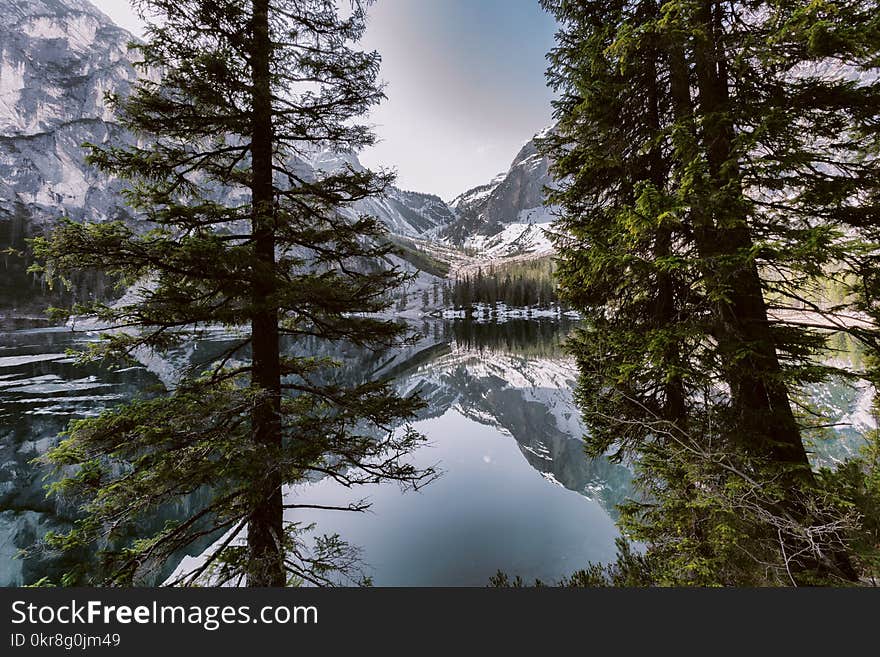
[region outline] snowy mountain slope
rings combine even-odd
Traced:
[[[392,186],[384,196],[365,199],[356,203],[353,208],[356,213],[369,215],[378,217],[391,233],[407,237],[421,237],[429,235],[445,227],[455,219],[455,215],[448,205],[436,195],[408,191]],[[361,172],[364,168],[355,153],[340,153],[327,150],[319,150],[303,161],[303,165],[310,168],[315,172],[331,172],[346,168]]]
[[[491,235],[477,233],[466,238],[463,245],[468,250],[493,259],[517,256],[528,254],[536,257],[554,252],[554,247],[550,238],[551,225],[555,218],[548,208],[542,206],[520,211],[515,221],[502,226],[500,231]]]
[[[461,217],[481,212],[490,197],[507,176],[509,172],[501,172],[490,182],[471,189],[463,193],[451,201],[449,205],[455,212],[457,216]]]
[[[115,24],[86,0],[4,0],[0,20],[0,202],[0,222],[15,214],[25,214],[40,226],[61,216],[96,221],[128,215],[119,196],[125,184],[99,173],[85,163],[84,143],[128,142],[133,138],[118,126],[104,101],[105,92],[126,92],[137,78],[127,46],[135,37]],[[442,227],[454,219],[453,213],[439,197],[392,188],[385,198],[364,200],[355,207],[356,212],[376,215],[393,233],[414,237]],[[317,153],[302,165],[318,171],[346,164],[359,169],[361,165],[354,154]]]
[[[549,173],[549,160],[538,152],[535,140],[545,133],[540,133],[526,143],[514,159],[508,171],[498,176],[490,182],[467,191],[452,201],[451,205],[456,214],[456,219],[443,234],[452,242],[490,257],[501,257],[526,253],[546,253],[552,250],[552,246],[544,231],[553,220],[553,213],[543,205],[545,187],[552,183]]]

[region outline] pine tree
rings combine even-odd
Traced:
[[[83,516],[69,534],[47,536],[48,544],[65,550],[89,545],[102,550],[99,570],[71,573],[66,581],[126,585],[153,581],[175,553],[203,537],[224,537],[202,566],[179,577],[176,583],[246,583],[251,586],[282,586],[292,581],[327,585],[353,565],[353,551],[334,535],[308,545],[302,535],[310,527],[295,518],[297,504],[282,494],[286,485],[326,475],[349,487],[392,479],[417,487],[433,475],[398,460],[421,440],[413,431],[394,428],[414,416],[421,403],[415,397],[398,397],[387,382],[369,381],[353,386],[333,376],[333,358],[303,355],[295,341],[315,338],[329,354],[335,341],[383,347],[405,338],[397,323],[370,318],[391,304],[392,292],[405,278],[402,271],[382,266],[391,247],[376,219],[354,213],[353,202],[383,192],[392,177],[350,167],[304,175],[303,160],[319,150],[351,151],[373,143],[371,132],[354,121],[384,97],[377,81],[379,54],[353,49],[365,28],[365,2],[353,2],[349,12],[341,12],[333,0],[142,0],[137,5],[149,22],[146,44],[137,46],[145,74],[129,97],[112,99],[122,124],[144,140],[139,147],[92,146],[91,162],[105,172],[132,181],[126,200],[146,221],[142,230],[120,223],[68,224],[34,246],[47,274],[63,278],[90,266],[107,271],[130,289],[120,304],[79,306],[73,312],[92,314],[115,327],[92,356],[116,359],[145,349],[160,353],[196,337],[204,327],[221,325],[244,334],[241,340],[202,372],[191,372],[175,390],[106,411],[97,418],[75,422],[47,459],[69,474],[51,488],[56,494],[83,500]],[[184,518],[149,536],[138,536],[139,522],[187,497],[205,501]],[[235,539],[246,532],[246,546]]]
[[[870,342],[876,329],[856,327],[844,320],[853,303],[807,304],[816,318],[791,311],[830,278],[846,279],[859,255],[875,249],[876,237],[865,228],[877,222],[876,113],[880,85],[871,73],[861,84],[851,79],[853,73],[877,71],[880,27],[876,2],[716,2],[711,0],[583,2],[543,0],[562,25],[547,76],[562,96],[556,103],[557,131],[542,143],[560,183],[547,200],[565,209],[559,225],[559,275],[564,299],[590,319],[569,343],[582,372],[577,395],[590,427],[589,448],[595,455],[610,449],[637,458],[649,501],[627,507],[624,526],[663,562],[666,583],[777,583],[854,580],[857,575],[846,546],[859,522],[813,472],[804,443],[812,422],[795,405],[804,385],[855,373],[826,365],[831,329],[848,331]]]

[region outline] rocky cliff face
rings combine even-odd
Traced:
[[[14,214],[30,216],[34,222],[40,223],[65,215],[77,220],[97,220],[119,213],[121,182],[101,175],[85,164],[83,142],[101,143],[129,139],[115,122],[103,99],[106,92],[125,91],[137,77],[127,47],[133,37],[84,0],[3,0],[3,10],[0,14],[0,199],[0,222]]]
[[[0,23],[4,38],[0,45],[0,70],[4,97],[0,102],[0,129],[7,135],[33,135],[53,130],[75,121],[86,119],[112,120],[102,98],[104,91],[124,88],[136,77],[128,59],[127,43],[133,39],[129,33],[113,24],[107,17],[85,0],[4,0]]]
[[[452,243],[467,247],[492,257],[498,257],[528,253],[538,254],[551,251],[552,247],[545,231],[553,219],[552,212],[543,205],[545,187],[551,184],[548,159],[539,153],[536,144],[535,138],[526,143],[514,159],[508,171],[499,175],[492,182],[467,191],[450,203],[456,214],[456,220],[444,233]]]
[[[130,216],[120,199],[123,183],[86,165],[84,143],[126,142],[132,138],[115,123],[103,96],[110,91],[125,92],[137,78],[127,46],[134,38],[85,0],[0,0],[0,189],[0,248],[24,249],[26,239],[44,230],[64,215],[78,221]],[[24,315],[39,314],[46,305],[61,300],[62,291],[49,297],[40,281],[27,274],[28,259],[6,255],[0,265],[0,314]],[[103,283],[99,276],[87,276],[72,294],[98,293]]]
[[[119,127],[103,99],[107,92],[125,93],[137,78],[128,44],[135,39],[85,0],[3,0],[4,9],[0,22],[0,221],[14,215],[28,214],[34,223],[45,224],[63,215],[78,220],[98,221],[129,215],[119,196],[126,183],[101,174],[85,163],[84,143],[126,143],[134,138]],[[454,219],[453,213],[439,197],[392,188],[386,198],[366,200],[356,208],[357,212],[375,214],[395,233],[415,238],[444,226]],[[321,153],[302,165],[316,169],[346,163],[360,168],[356,156]]]

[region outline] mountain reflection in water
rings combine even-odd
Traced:
[[[577,373],[558,345],[572,325],[566,322],[520,320],[497,324],[461,320],[452,322],[432,321],[415,327],[423,337],[409,348],[374,353],[351,347],[336,347],[330,353],[344,363],[339,374],[352,381],[378,377],[391,377],[402,392],[418,391],[428,404],[414,425],[430,442],[411,457],[419,464],[438,464],[445,474],[418,493],[403,493],[393,484],[348,490],[329,480],[303,485],[290,492],[301,503],[335,504],[367,497],[373,504],[369,513],[298,512],[291,519],[317,523],[320,533],[335,533],[360,548],[366,571],[377,585],[484,585],[497,570],[551,582],[593,561],[608,561],[614,555],[614,506],[629,493],[630,475],[626,468],[603,459],[586,459],[581,438],[583,431],[571,392]],[[236,339],[222,332],[207,335],[165,359],[150,359],[145,365],[109,371],[96,365],[80,365],[64,353],[96,337],[57,329],[15,330],[0,334],[0,568],[0,585],[19,585],[58,574],[64,565],[51,556],[26,560],[11,558],[50,529],[64,528],[74,510],[44,496],[44,469],[29,462],[50,447],[70,420],[98,413],[102,408],[171,383],[183,365],[210,362]],[[285,347],[298,353],[319,353],[318,343],[298,342]],[[190,499],[167,511],[167,517],[183,516],[197,500]],[[208,541],[192,548],[195,556],[209,545]]]

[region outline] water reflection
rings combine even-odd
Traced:
[[[417,327],[423,338],[406,348],[375,353],[350,347],[334,349],[331,354],[343,363],[340,375],[350,380],[389,376],[404,393],[416,390],[429,402],[416,425],[432,443],[413,457],[421,463],[439,463],[446,474],[421,493],[403,495],[393,486],[379,486],[352,493],[325,481],[298,488],[295,494],[327,504],[354,495],[372,499],[372,513],[302,516],[302,520],[319,520],[322,532],[336,532],[360,547],[376,584],[441,585],[483,585],[497,569],[550,581],[593,561],[611,558],[614,538],[613,507],[628,493],[629,471],[604,459],[586,460],[580,438],[583,431],[571,396],[576,371],[558,346],[571,324],[528,320],[492,324],[463,321],[429,322]],[[56,574],[63,566],[52,559],[12,560],[12,555],[51,528],[61,528],[70,521],[73,510],[43,496],[44,471],[29,461],[50,447],[69,420],[98,413],[102,408],[173,382],[175,373],[187,365],[209,362],[236,341],[236,336],[218,333],[187,345],[169,358],[144,360],[146,364],[109,371],[96,365],[79,365],[64,352],[95,337],[54,329],[17,331],[0,334],[0,537],[0,584],[18,585]],[[316,354],[318,343],[300,342],[286,345],[291,352]],[[179,508],[166,510],[168,517],[186,513],[191,500],[182,500]]]

